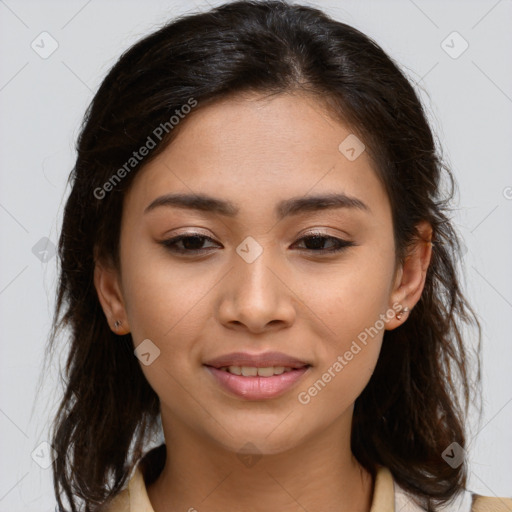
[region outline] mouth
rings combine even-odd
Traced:
[[[292,390],[297,384],[310,370],[310,365],[299,368],[289,368],[277,374],[273,373],[274,368],[266,368],[244,367],[240,368],[240,372],[248,370],[250,373],[261,372],[270,374],[272,370],[272,375],[267,376],[253,375],[246,376],[241,373],[240,375],[233,373],[228,369],[221,369],[210,366],[205,366],[209,373],[213,378],[214,383],[229,394],[245,400],[266,400],[279,397]],[[282,368],[277,368],[278,373]]]
[[[303,376],[310,372],[311,364],[281,353],[271,352],[260,354],[234,353],[211,360],[203,364],[213,378],[215,383],[230,394],[248,400],[263,400],[278,397],[291,390]]]

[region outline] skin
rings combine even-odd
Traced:
[[[367,344],[308,404],[298,403],[298,393],[311,387],[363,331],[398,304],[412,309],[421,296],[431,255],[431,227],[425,222],[418,226],[422,239],[412,248],[403,266],[394,271],[395,254],[390,203],[365,151],[351,162],[337,148],[352,130],[332,118],[314,96],[283,94],[268,98],[254,94],[235,97],[198,109],[184,121],[176,140],[137,174],[124,202],[120,240],[121,272],[98,260],[94,282],[105,314],[114,332],[132,334],[135,346],[149,338],[161,352],[149,366],[140,364],[145,376],[160,398],[162,422],[167,450],[167,464],[158,479],[146,489],[155,512],[182,511],[193,507],[200,511],[250,511],[369,512],[374,483],[350,451],[350,434],[354,403],[369,381],[378,359],[384,331],[396,328],[409,317],[391,318]],[[263,352],[271,350],[280,351],[313,364],[297,385],[280,397],[258,401],[245,400],[223,391],[202,364],[209,359],[235,351]],[[343,192],[364,202],[371,211],[343,208],[306,212],[277,221],[273,209],[279,200],[325,192]],[[234,202],[240,210],[236,217],[161,206],[144,215],[144,209],[157,197],[169,192],[204,193]],[[173,253],[158,242],[191,231],[214,239],[203,241],[204,254],[185,256]],[[326,255],[300,237],[316,232],[356,243],[340,252]],[[247,236],[253,237],[264,251],[250,264],[235,251]],[[248,441],[257,447],[258,458],[247,465],[237,455]],[[330,248],[336,244],[328,238],[323,247]],[[115,319],[123,323],[116,331]]]

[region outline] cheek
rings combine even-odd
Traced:
[[[392,276],[392,267],[391,258],[374,263],[371,258],[364,258],[361,250],[358,258],[342,264],[308,276],[303,283],[301,294],[304,302],[316,316],[318,325],[324,325],[324,333],[344,344],[348,338],[357,336],[359,332],[374,325],[379,318],[388,309],[389,292]]]
[[[392,276],[393,260],[393,253],[390,249],[377,263],[373,255],[375,249],[364,250],[361,246],[357,260],[351,260],[324,275],[317,274],[313,286],[304,286],[305,303],[315,315],[309,314],[311,320],[309,324],[317,327],[316,338],[323,341],[314,349],[320,365],[316,370],[313,382],[318,382],[318,390],[312,389],[312,393],[318,393],[319,402],[334,400],[334,404],[341,401],[350,403],[357,398],[368,382],[376,366],[386,325],[385,321],[388,310],[388,291]]]
[[[374,370],[380,352],[385,326],[381,316],[383,312],[376,301],[352,301],[347,303],[343,302],[339,304],[338,310],[333,310],[330,316],[324,316],[325,322],[330,327],[328,337],[324,337],[321,350],[317,352],[319,364],[316,370],[315,379],[319,379],[330,388],[332,393],[340,393],[338,396],[354,400],[365,387]],[[331,393],[325,393],[324,399],[328,397]]]
[[[322,293],[310,295],[309,306],[320,314],[312,323],[318,326],[317,339],[323,340],[315,348],[318,364],[310,378],[299,391],[298,402],[306,406],[308,413],[323,419],[327,423],[335,418],[355,401],[367,385],[373,373],[379,357],[385,326],[384,320],[387,309],[387,275],[382,270],[370,271],[365,268],[366,272],[355,270],[327,281]]]
[[[212,288],[211,278],[205,278],[207,274],[183,270],[184,266],[175,265],[156,257],[145,257],[143,253],[134,250],[126,261],[123,280],[126,299],[126,307],[134,348],[148,338],[158,348],[154,351],[159,355],[148,365],[141,363],[141,368],[150,385],[159,396],[181,396],[183,389],[179,383],[186,381],[195,362],[200,360],[199,347],[196,342],[211,319],[211,314],[206,309],[208,291]]]
[[[201,312],[200,301],[211,286],[206,273],[198,270],[197,265],[177,264],[159,248],[147,242],[138,244],[126,244],[123,263],[123,285],[126,309],[134,342],[147,338],[166,343],[169,337],[178,336],[185,340],[187,327],[198,321],[190,319]]]
[[[154,253],[159,251],[144,252],[143,248],[134,248],[126,260],[124,280],[127,300],[126,307],[134,346],[136,347],[144,340],[149,339],[157,348],[158,357],[149,365],[142,364],[141,368],[151,386],[162,399],[166,397],[181,396],[183,392],[182,383],[187,382],[193,387],[195,380],[189,381],[200,366],[203,355],[201,342],[215,320],[212,316],[212,292],[220,277],[208,271],[208,263],[175,263],[168,256]]]
[[[349,350],[352,355],[352,360],[347,360],[345,353],[339,354],[340,358],[333,358],[324,367],[320,368],[310,380],[298,392],[297,401],[302,409],[303,417],[310,421],[314,418],[314,422],[322,424],[326,426],[330,424],[351,407],[367,385],[373,373],[378,357],[382,338],[377,337],[365,347],[359,343],[360,348]]]

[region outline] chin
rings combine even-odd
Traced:
[[[271,424],[267,422],[258,424],[246,422],[236,424],[236,431],[228,430],[232,437],[222,429],[216,434],[221,434],[221,437],[216,436],[212,439],[224,449],[235,453],[238,455],[248,454],[261,455],[273,455],[281,453],[294,448],[301,443],[302,439],[299,437],[297,429],[290,428],[289,424],[285,426],[282,422],[282,416],[278,421]]]

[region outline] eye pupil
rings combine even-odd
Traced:
[[[182,243],[184,248],[190,250],[197,250],[201,248],[204,242],[204,237],[198,236],[189,236],[182,238]]]
[[[325,236],[316,236],[314,235],[309,237],[305,240],[305,244],[310,247],[307,248],[316,249],[321,249],[323,246],[325,242],[326,238]]]

